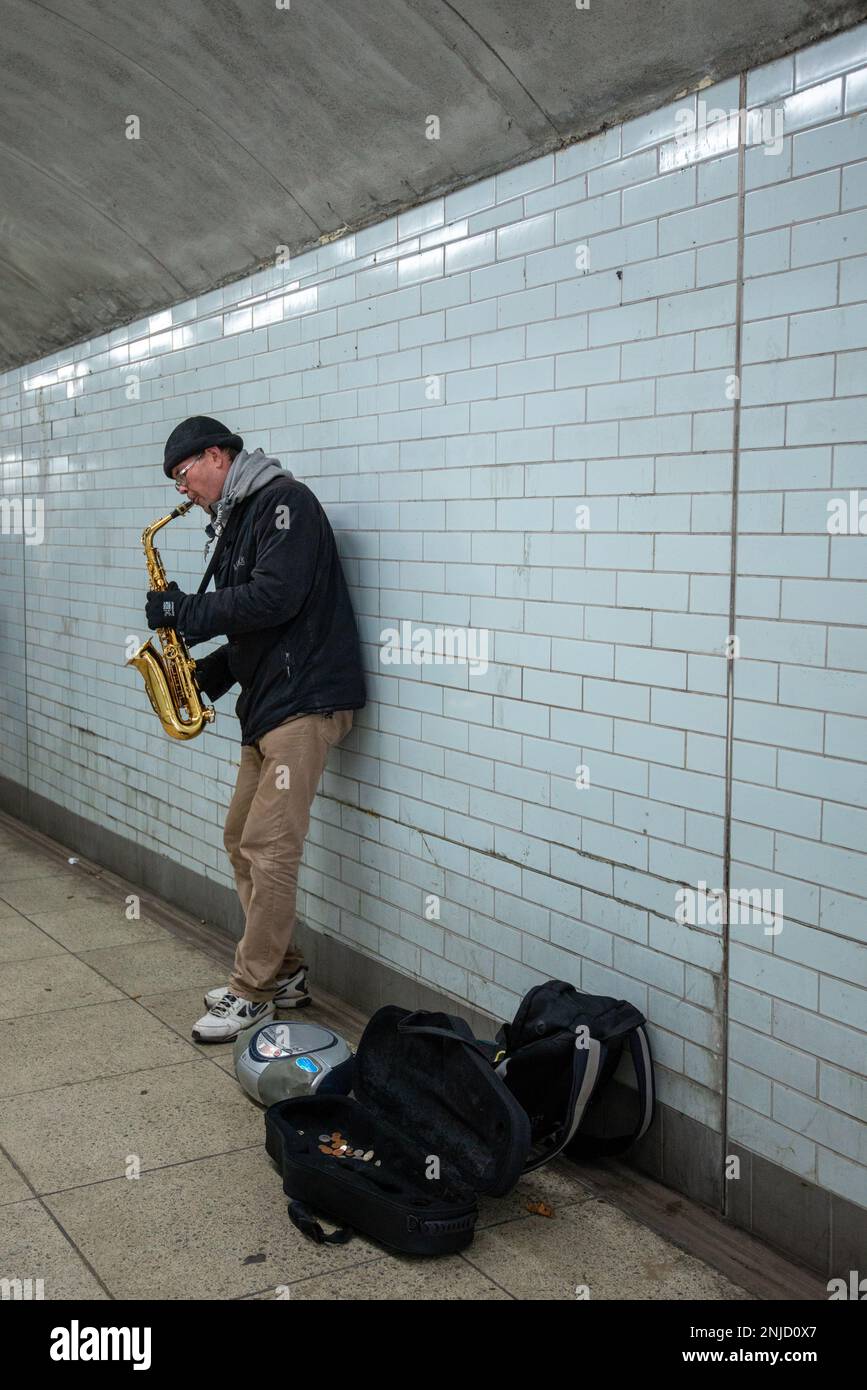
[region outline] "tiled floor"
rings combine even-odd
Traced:
[[[190,1039],[190,1025],[201,1014],[203,989],[225,981],[228,949],[210,954],[147,914],[126,920],[128,886],[19,829],[6,817],[0,831],[0,1277],[43,1279],[46,1299],[267,1299],[574,1299],[577,1286],[587,1285],[592,1299],[740,1299],[754,1296],[595,1194],[571,1163],[556,1163],[527,1179],[505,1200],[483,1199],[476,1237],[465,1254],[433,1260],[390,1256],[359,1236],[345,1246],[314,1246],[290,1225],[279,1175],[264,1150],[263,1112],[244,1096],[233,1076],[231,1045],[197,1046]],[[331,1022],[355,1043],[365,1019],[325,997],[303,1016]],[[526,1201],[541,1198],[555,1209],[553,1220],[529,1214]]]

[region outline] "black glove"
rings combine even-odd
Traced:
[[[195,667],[195,677],[200,689],[213,702],[227,692],[237,682],[228,663],[228,644],[216,651],[196,660]]]
[[[181,603],[188,596],[180,590],[176,582],[172,581],[164,591],[150,591],[147,596],[146,607],[146,619],[150,629],[165,628],[176,628],[180,615]]]

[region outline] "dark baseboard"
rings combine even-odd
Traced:
[[[725,1217],[731,1222],[825,1277],[848,1277],[852,1269],[866,1274],[867,1210],[811,1183],[756,1154],[730,1142],[729,1155],[740,1159],[740,1176],[727,1182]],[[122,878],[220,930],[228,947],[243,931],[243,914],[234,891],[145,847],[95,824],[0,776],[0,810]],[[299,922],[298,936],[316,984],[368,1016],[387,1002],[411,1009],[441,1010],[464,1018],[478,1037],[493,1037],[499,1022],[332,937]],[[623,1158],[631,1167],[719,1213],[723,1210],[723,1135],[660,1102],[653,1127]],[[598,1131],[610,1135],[630,1128],[635,1112],[635,1092],[613,1081],[598,1115]]]

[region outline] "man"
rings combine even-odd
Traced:
[[[177,585],[147,594],[148,626],[175,628],[191,646],[223,633],[230,641],[196,664],[196,678],[207,699],[217,701],[236,681],[242,688],[235,710],[241,726],[241,759],[236,788],[227,815],[224,838],[245,916],[245,929],[237,948],[230,983],[205,994],[207,1013],[194,1024],[191,1036],[199,1042],[225,1042],[253,1023],[268,1021],[276,1009],[308,1005],[307,968],[295,944],[297,873],[309,824],[309,811],[329,752],[350,730],[354,711],[366,703],[357,629],[331,525],[313,492],[259,448],[248,454],[240,437],[214,418],[199,416],[186,419],[172,431],[165,446],[164,471],[180,491],[214,518],[205,531],[217,543],[213,556],[215,593],[183,594]]]

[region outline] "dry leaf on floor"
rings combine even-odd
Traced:
[[[553,1208],[543,1201],[532,1201],[528,1200],[526,1204],[528,1212],[548,1218],[552,1218],[554,1214]]]

